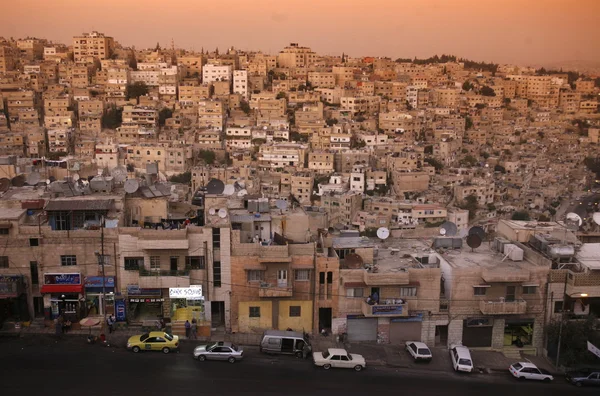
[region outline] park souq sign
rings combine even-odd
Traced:
[[[169,298],[194,299],[204,299],[202,292],[202,286],[191,286],[187,288],[169,288]]]

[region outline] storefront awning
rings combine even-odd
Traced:
[[[83,293],[83,285],[65,285],[58,284],[54,285],[43,285],[40,291],[42,294],[59,293]]]

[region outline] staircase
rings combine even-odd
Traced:
[[[521,350],[513,348],[504,348],[502,351],[503,355],[507,358],[512,359],[516,361],[522,361]]]
[[[185,331],[185,320],[173,320],[171,323],[171,330],[173,335],[178,335],[181,339],[185,339],[186,332]]]

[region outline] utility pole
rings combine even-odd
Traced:
[[[565,311],[566,295],[568,277],[568,273],[569,272],[565,273],[564,286],[563,294],[562,298],[563,298],[561,313],[561,317],[559,327],[558,344],[556,362],[556,366],[557,370],[559,368],[560,358],[560,352],[562,337],[562,331]]]
[[[100,262],[101,266],[102,278],[102,287],[103,301],[102,306],[103,304],[104,324],[108,323],[107,322],[106,301],[106,283],[105,273],[104,244],[104,226],[105,220],[102,216],[100,225],[101,227],[101,253],[99,257]]]

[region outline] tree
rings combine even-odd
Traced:
[[[485,159],[487,160],[490,156],[490,154],[484,151],[485,152],[481,152],[481,156]]]
[[[121,126],[122,120],[122,108],[118,108],[112,104],[103,115],[101,121],[102,127],[108,129],[115,129]]]
[[[436,171],[440,171],[444,168],[444,164],[440,161],[434,158],[425,158],[424,161],[425,162],[434,167]]]
[[[596,362],[598,358],[587,350],[587,340],[597,346],[600,342],[600,337],[594,329],[596,318],[592,313],[582,320],[568,320],[567,314],[561,319],[555,319],[546,326],[548,356],[556,358],[558,349],[559,335],[560,333],[560,360],[559,365],[569,366],[582,365]],[[562,333],[560,329],[561,323],[562,319]]]
[[[126,96],[128,100],[134,98],[139,101],[139,97],[145,95],[147,95],[149,91],[148,86],[143,82],[138,81],[131,84],[127,85],[126,90]]]
[[[475,166],[478,162],[476,158],[469,154],[459,162],[463,165],[470,166]]]
[[[470,91],[474,88],[473,84],[469,81],[467,79],[462,85],[462,90],[466,91]]]
[[[210,165],[214,163],[216,157],[214,151],[210,150],[200,150],[198,153],[198,157],[203,160],[206,164]]]
[[[137,62],[134,48],[132,48],[129,54],[128,59],[128,63],[129,67],[133,70],[137,70]]]
[[[468,116],[466,116],[465,119],[465,128],[466,130],[470,130],[473,126],[473,122],[471,118]]]
[[[286,92],[280,92],[276,95],[276,99],[286,99],[287,97],[285,93]]]
[[[165,107],[159,111],[159,118],[158,123],[159,121],[159,126],[164,126],[165,124],[166,119],[171,118],[172,118],[173,112],[173,110],[169,108]]]
[[[186,172],[176,175],[171,176],[170,181],[174,183],[189,184],[190,184],[191,180],[191,173],[190,171],[186,171]]]
[[[249,103],[245,100],[241,100],[240,103],[240,107],[242,111],[246,114],[250,114],[251,110]]]
[[[530,220],[530,216],[528,212],[526,211],[517,211],[515,212],[514,212],[511,218],[513,220],[529,221]]]
[[[465,198],[463,203],[462,208],[469,211],[469,219],[474,219],[476,215],[476,212],[478,208],[478,199],[476,195],[472,194],[471,194],[466,197]]]
[[[480,94],[483,96],[487,96],[492,97],[496,96],[496,94],[494,90],[491,87],[487,86],[483,86],[480,90]]]
[[[326,120],[326,124],[329,126],[334,126],[332,125],[338,124],[339,121],[335,118],[330,118]]]

